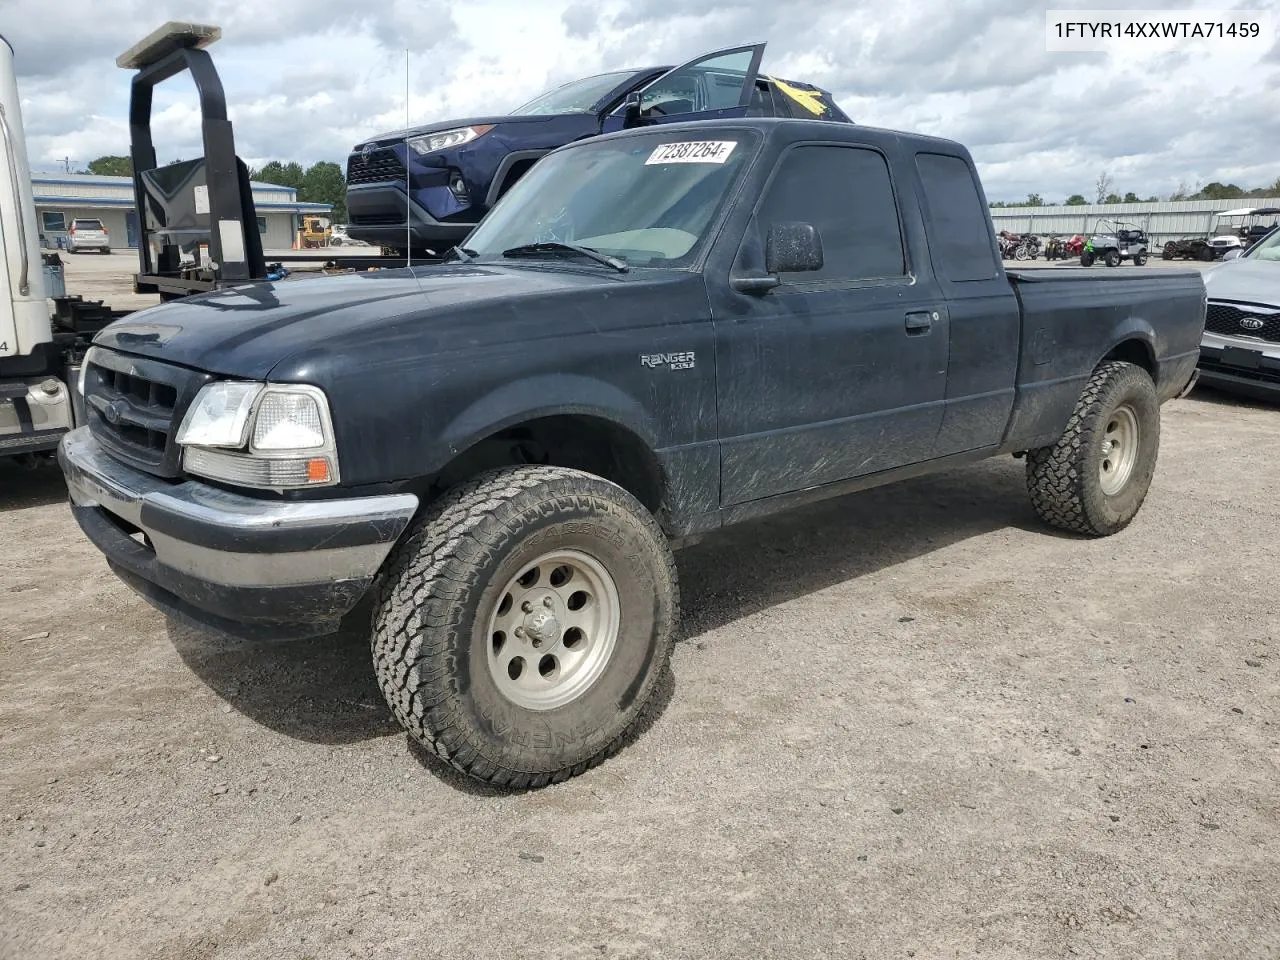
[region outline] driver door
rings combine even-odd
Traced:
[[[604,119],[601,132],[606,133],[630,127],[695,120],[744,117],[751,102],[765,45],[761,43],[714,51],[680,65],[654,79],[639,92],[639,112],[635,114],[635,94]]]

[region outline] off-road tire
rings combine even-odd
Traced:
[[[1126,362],[1110,361],[1101,364],[1093,373],[1078,402],[1064,432],[1055,444],[1028,451],[1026,458],[1026,482],[1032,504],[1042,520],[1061,529],[1093,537],[1109,536],[1123,530],[1135,517],[1147,495],[1158,457],[1160,422],[1159,401],[1151,378],[1144,369]],[[1112,496],[1103,491],[1099,474],[1105,430],[1111,417],[1123,406],[1134,413],[1139,431],[1136,457],[1126,484]]]
[[[1161,256],[1163,260],[1169,261],[1173,259],[1177,248],[1173,242],[1168,242],[1162,250]]]
[[[1086,251],[1080,255],[1080,263],[1082,267],[1091,267],[1095,261],[1095,255],[1091,252]]]
[[[1134,266],[1143,266],[1147,261],[1148,255],[1145,251],[1134,255],[1132,261]]]
[[[670,655],[678,609],[676,573],[670,546],[651,514],[623,488],[586,472],[550,466],[525,466],[489,471],[444,495],[414,525],[394,553],[376,589],[372,644],[376,676],[393,714],[413,738],[463,774],[511,789],[536,788],[583,773],[616,751],[650,699]],[[620,615],[616,642],[601,675],[573,701],[549,711],[521,707],[501,693],[489,666],[489,615],[511,579],[536,556],[563,548],[589,554],[607,570],[617,587]]]
[[[1117,267],[1121,262],[1121,256],[1117,250],[1107,250],[1103,258],[1106,266],[1111,267]]]

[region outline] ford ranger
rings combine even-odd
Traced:
[[[59,451],[76,519],[121,578],[165,613],[248,638],[320,635],[356,609],[369,610],[373,668],[391,710],[410,735],[467,775],[511,787],[538,787],[582,772],[615,751],[650,697],[669,656],[679,608],[673,544],[801,503],[1003,454],[1024,457],[1029,500],[1046,523],[1085,536],[1113,535],[1135,519],[1156,469],[1162,403],[1180,394],[1195,371],[1207,300],[1198,272],[1005,273],[970,154],[950,141],[831,122],[749,118],[646,127],[569,144],[535,165],[443,265],[252,285],[171,302],[111,324],[96,336],[80,385],[90,421],[64,438]]]

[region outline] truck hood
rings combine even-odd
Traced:
[[[294,356],[357,350],[376,340],[411,343],[414,350],[428,353],[462,348],[486,342],[486,332],[495,322],[501,323],[504,337],[535,338],[545,333],[551,302],[583,293],[587,299],[608,298],[621,278],[589,267],[579,271],[563,265],[552,271],[529,263],[521,266],[452,264],[409,269],[388,270],[243,286],[171,302],[139,312],[103,328],[93,343],[119,351],[231,377],[266,379],[274,368]]]
[[[351,152],[359,152],[366,144],[387,145],[399,142],[407,138],[463,127],[481,125],[504,125],[546,123],[558,119],[559,115],[503,115],[467,118],[439,122],[407,128],[378,135],[356,145]]]
[[[1206,272],[1205,285],[1209,298],[1276,305],[1280,305],[1280,262],[1256,260],[1241,258],[1221,264]]]

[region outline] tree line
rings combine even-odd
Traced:
[[[249,171],[250,180],[295,188],[299,202],[331,204],[333,208],[331,217],[334,222],[342,223],[346,222],[346,183],[343,169],[338,163],[321,161],[304,168],[297,162],[270,161],[261,167]],[[103,156],[91,161],[83,172],[103,176],[132,176],[131,158],[124,156]]]
[[[1078,206],[1092,203],[1105,204],[1156,202],[1162,199],[1170,201],[1223,200],[1274,197],[1280,196],[1280,177],[1267,186],[1246,189],[1232,183],[1211,182],[1202,186],[1198,184],[1194,192],[1184,183],[1168,196],[1163,198],[1153,195],[1142,198],[1130,190],[1122,196],[1115,191],[1112,179],[1108,173],[1102,172],[1095,183],[1092,201],[1080,193],[1072,194],[1061,204],[1045,201],[1039,193],[1030,193],[1024,201],[997,201],[989,203],[991,208],[1034,206]]]

